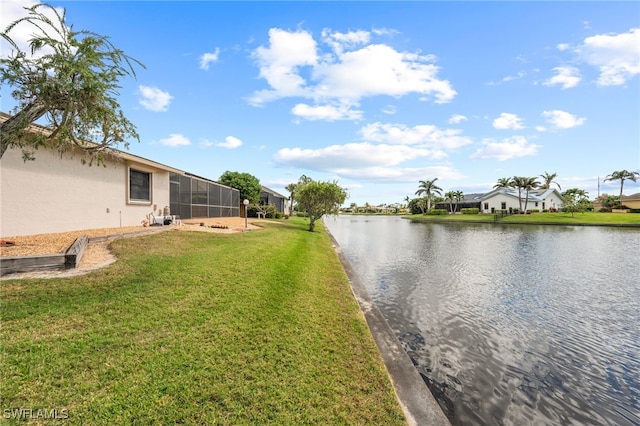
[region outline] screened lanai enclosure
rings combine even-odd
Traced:
[[[172,215],[177,215],[182,219],[224,217],[240,217],[240,196],[238,190],[188,173],[184,174],[170,173],[170,209]]]

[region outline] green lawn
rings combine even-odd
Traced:
[[[69,278],[9,280],[0,282],[2,309],[1,389],[3,418],[10,409],[54,410],[67,415],[69,424],[362,424],[391,425],[405,422],[379,354],[341,266],[321,223],[313,234],[306,231],[308,224],[304,219],[294,218],[265,225],[265,230],[234,234],[167,231],[159,234],[116,240],[110,245],[119,260],[108,267],[83,276]]]
[[[513,215],[499,218],[497,222],[508,223],[530,223],[551,224],[574,225],[602,225],[625,226],[640,226],[640,214],[634,213],[604,213],[596,212],[574,213],[549,213],[535,213],[524,215]],[[416,215],[406,216],[406,218],[419,221],[435,222],[440,221],[481,222],[494,222],[494,215],[490,214],[477,214],[473,215],[459,214],[452,215]]]

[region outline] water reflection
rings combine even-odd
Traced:
[[[591,227],[510,226],[412,223],[397,217],[340,216],[325,222],[412,359],[454,424],[492,425],[499,424],[592,424],[639,425],[640,419],[640,289],[637,270],[640,257],[640,234],[637,230]]]

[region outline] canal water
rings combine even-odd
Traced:
[[[640,230],[605,227],[415,223],[396,216],[341,216],[324,218],[325,223],[445,412],[455,425],[640,425]]]

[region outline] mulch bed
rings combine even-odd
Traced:
[[[132,227],[105,228],[82,230],[59,233],[52,233],[23,236],[12,236],[0,238],[0,257],[36,256],[40,255],[65,253],[78,237],[85,235],[91,239],[116,235],[133,233],[153,230],[154,227],[133,226]],[[244,230],[245,219],[237,217],[195,219],[184,221],[186,225],[175,229],[208,231],[213,232],[236,232]],[[252,224],[255,219],[250,219],[247,229],[258,229],[259,227]]]

